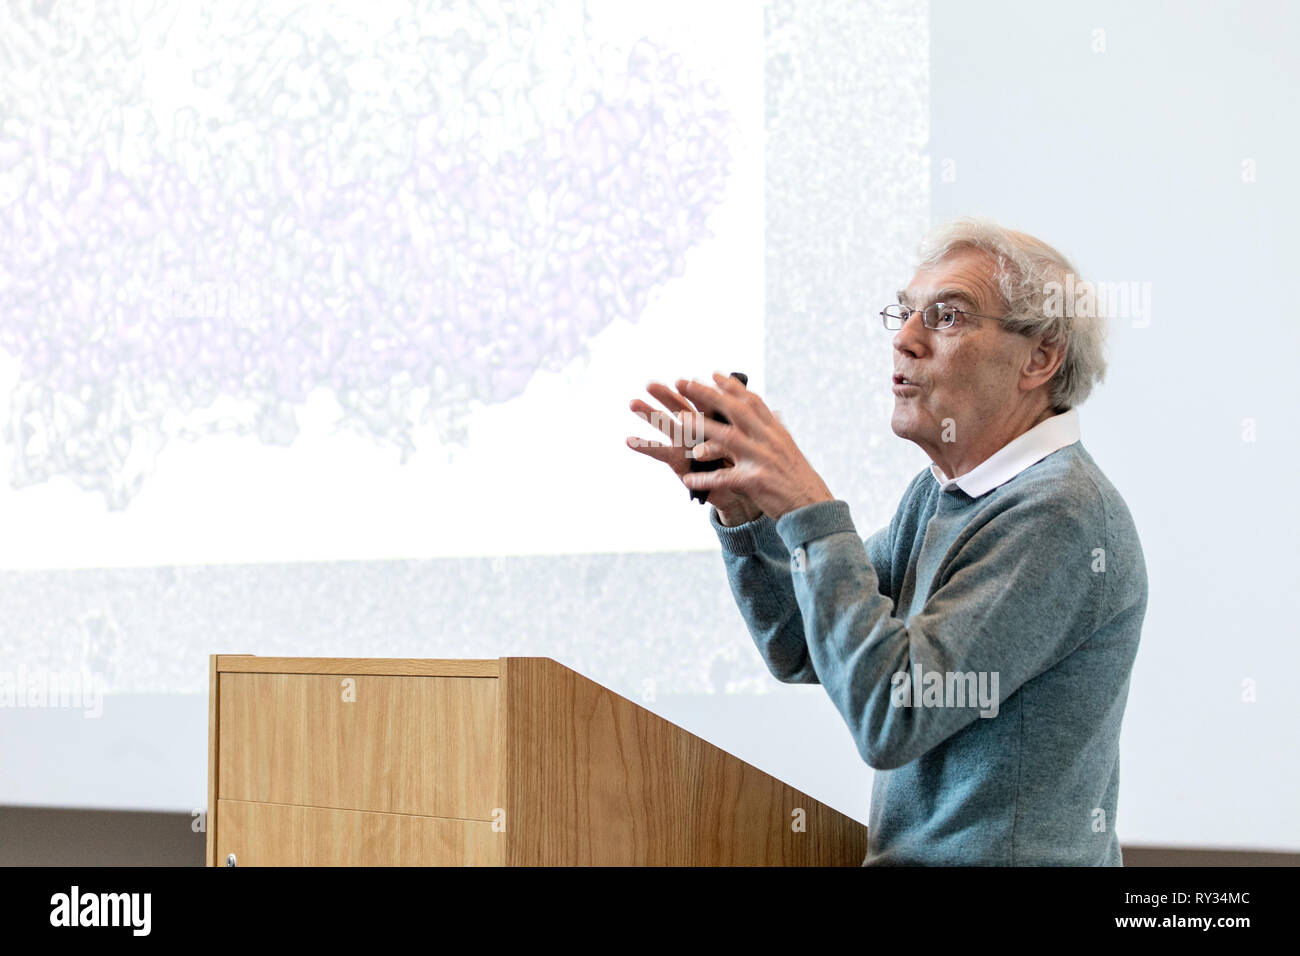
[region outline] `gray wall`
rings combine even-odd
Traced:
[[[0,866],[203,866],[205,851],[205,833],[194,830],[194,818],[187,814],[18,807],[4,807],[0,809]],[[1229,851],[1204,851],[1157,847],[1124,846],[1125,866],[1300,866],[1300,854]]]

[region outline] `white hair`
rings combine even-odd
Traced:
[[[1033,337],[1042,335],[1044,342],[1064,342],[1065,356],[1049,384],[1048,400],[1053,410],[1059,413],[1083,403],[1096,383],[1103,381],[1107,365],[1105,357],[1106,321],[1099,307],[1081,311],[1048,307],[1050,297],[1069,285],[1077,288],[1083,285],[1071,262],[1057,250],[1033,236],[1005,228],[986,218],[966,217],[949,221],[933,229],[920,244],[920,267],[931,268],[950,255],[970,248],[985,252],[996,262],[995,279],[1007,314],[1001,323],[1010,331]]]

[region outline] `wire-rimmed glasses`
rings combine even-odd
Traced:
[[[900,304],[893,304],[885,307],[880,313],[886,330],[896,331],[901,329],[915,311],[921,311],[925,328],[937,330],[949,328],[954,324],[957,314],[961,314],[994,319],[999,317],[982,315],[950,304],[936,302],[928,306],[923,310],[916,310]]]

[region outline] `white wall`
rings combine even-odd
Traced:
[[[1295,849],[1300,846],[1300,705],[1289,678],[1300,664],[1296,535],[1300,506],[1286,479],[1297,470],[1300,325],[1292,316],[1300,186],[1295,173],[1300,8],[1284,2],[972,4],[941,0],[931,5],[932,216],[983,213],[1041,236],[1073,257],[1091,279],[1149,283],[1151,314],[1114,321],[1108,382],[1081,409],[1084,443],[1125,497],[1141,534],[1150,576],[1150,601],[1124,724],[1118,830],[1127,843]],[[951,158],[956,180],[945,182],[941,166]]]

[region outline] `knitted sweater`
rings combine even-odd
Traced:
[[[1122,865],[1115,828],[1121,722],[1147,601],[1146,565],[1134,524],[1124,501],[1078,441],[1048,455],[978,498],[952,485],[943,491],[928,468],[912,479],[889,526],[862,540],[843,500],[823,502],[733,527],[722,526],[711,509],[732,591],[760,653],[775,678],[788,683],[821,683],[844,719],[861,756],[874,770],[866,865]]]

